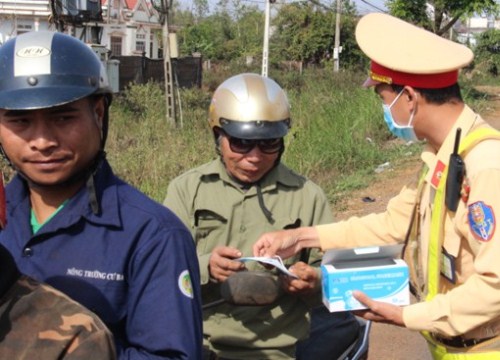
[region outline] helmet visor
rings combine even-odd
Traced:
[[[83,98],[95,92],[95,88],[88,85],[93,82],[98,84],[99,80],[83,76],[69,75],[39,75],[31,77],[20,77],[12,79],[8,84],[0,84],[1,88],[5,90],[0,92],[0,108],[12,110],[23,110],[47,108],[64,104]],[[70,77],[71,81],[67,78]]]
[[[224,119],[220,119],[220,123],[222,128],[229,136],[241,139],[271,139],[282,138],[287,134],[290,127],[290,120],[286,119],[281,121],[247,121],[243,122]]]

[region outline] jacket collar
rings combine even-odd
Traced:
[[[297,188],[302,185],[300,179],[304,179],[301,175],[296,174],[281,163],[280,163],[272,169],[259,181],[261,188],[265,191],[276,188],[278,183],[286,187]],[[223,163],[220,159],[216,159],[200,169],[202,177],[217,177],[226,183],[237,188],[241,188],[241,184],[234,180],[227,172]],[[296,176],[291,176],[293,174]]]
[[[437,152],[429,145],[425,145],[424,149],[421,156],[423,162],[427,165],[430,170],[427,174],[425,180],[431,183],[434,188],[438,182],[434,179],[440,177],[439,172],[448,166],[450,155],[453,151],[454,147],[456,130],[461,127],[461,140],[474,128],[484,122],[478,115],[473,112],[471,108],[465,105],[464,108],[445,139],[443,143]]]
[[[83,218],[92,223],[113,226],[121,226],[121,218],[117,189],[122,182],[114,175],[108,162],[104,160],[102,165],[97,171],[95,175],[95,185],[97,200],[100,204],[105,204],[105,206],[100,206],[101,210],[99,214],[93,214],[89,200],[89,193],[85,185],[72,197],[61,211],[50,222],[43,226],[37,234],[52,232],[62,228],[67,228]],[[9,217],[27,217],[26,221],[29,223],[29,215],[31,207],[29,199],[29,191],[26,182],[17,174],[6,187],[7,203],[7,208],[9,213]]]

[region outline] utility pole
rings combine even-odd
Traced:
[[[341,0],[336,0],[337,2],[336,18],[335,27],[334,51],[333,57],[334,59],[334,72],[338,72],[339,70],[340,45],[340,24],[341,4]]]
[[[169,0],[153,0],[152,3],[153,7],[160,13],[160,21],[162,24],[162,39],[164,63],[165,93],[166,119],[171,125],[176,125],[176,115],[174,93],[173,73],[172,68],[170,53],[169,26],[168,26]]]
[[[176,116],[174,94],[173,76],[172,65],[170,55],[170,45],[168,25],[168,10],[164,17],[163,32],[162,36],[163,40],[164,71],[165,75],[165,83],[166,117],[168,122],[172,125],[176,125]]]
[[[268,57],[269,37],[270,15],[270,3],[276,1],[274,0],[266,0],[265,15],[264,35],[263,44],[262,68],[262,76],[264,77],[268,77]]]

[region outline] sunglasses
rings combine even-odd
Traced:
[[[230,150],[236,153],[243,154],[248,153],[257,146],[262,153],[268,154],[272,154],[276,153],[280,151],[283,145],[282,138],[264,139],[257,139],[259,140],[251,139],[244,139],[233,137],[227,136],[229,142]]]

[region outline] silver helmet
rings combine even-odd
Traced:
[[[24,110],[48,108],[72,102],[93,94],[104,94],[108,99],[108,104],[111,99],[111,91],[104,66],[92,49],[81,41],[68,35],[60,33],[47,31],[25,33],[11,39],[0,47],[0,108],[11,110]]]
[[[247,139],[257,139],[280,138],[286,135],[291,125],[289,103],[286,95],[282,88],[272,79],[251,73],[244,73],[232,77],[224,81],[216,90],[213,95],[209,110],[209,124],[212,129],[221,128],[230,136]]]

